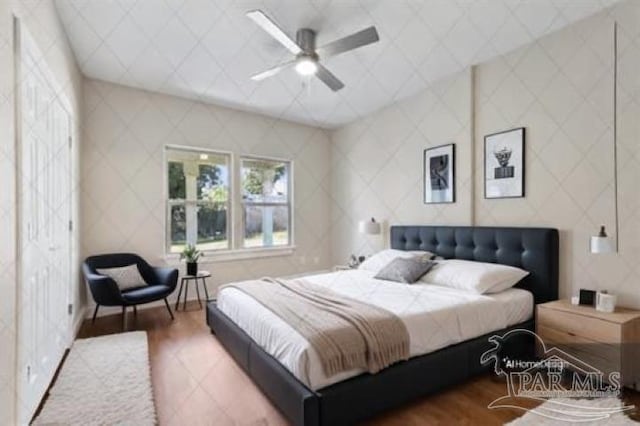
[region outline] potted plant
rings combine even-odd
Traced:
[[[183,260],[184,258],[186,265],[186,274],[192,276],[196,276],[198,272],[198,259],[203,255],[195,246],[191,244],[187,244],[180,255],[180,259]]]

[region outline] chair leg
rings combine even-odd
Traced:
[[[122,306],[122,331],[126,331],[127,325],[126,310],[126,306]]]
[[[164,300],[166,306],[168,310],[172,320],[174,320],[174,316],[167,299],[166,297]]]
[[[92,323],[95,323],[96,318],[98,311],[100,305],[96,304],[96,305],[92,319]]]

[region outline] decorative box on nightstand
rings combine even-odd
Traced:
[[[600,312],[589,306],[573,305],[567,300],[559,300],[538,305],[536,312],[536,332],[543,340],[547,349],[555,346],[604,373],[606,378],[610,372],[620,372],[623,386],[640,389],[640,311],[618,307],[613,313]]]

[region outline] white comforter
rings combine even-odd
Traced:
[[[532,317],[533,307],[533,295],[526,290],[512,289],[493,295],[480,295],[439,286],[424,284],[407,285],[373,278],[373,273],[360,270],[351,270],[304,277],[309,281],[328,288],[336,292],[383,308],[397,315],[406,325],[410,338],[410,356],[417,356],[497,330],[522,322]],[[217,306],[267,352],[278,360],[300,380],[310,388],[315,390],[360,374],[359,369],[328,377],[324,375],[317,355],[307,340],[280,318],[248,295],[234,288],[225,288],[218,293]]]

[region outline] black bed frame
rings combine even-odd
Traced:
[[[460,383],[491,368],[480,364],[481,354],[492,347],[488,339],[491,335],[504,333],[515,328],[535,329],[533,319],[501,330],[398,363],[374,375],[366,373],[315,391],[309,389],[276,360],[268,354],[211,302],[207,309],[207,322],[212,331],[236,361],[292,424],[309,426],[352,424],[446,387]],[[516,266],[531,272],[518,286],[533,292],[536,304],[558,299],[559,249],[558,230],[547,228],[429,226],[393,226],[391,230],[391,248],[405,250],[427,250],[444,257],[496,263]]]

